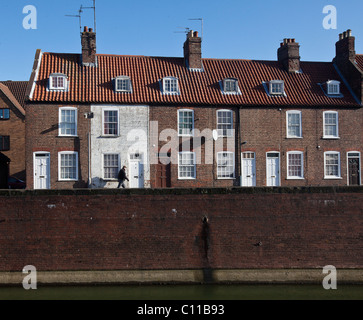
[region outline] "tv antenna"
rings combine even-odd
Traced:
[[[82,5],[81,5],[79,10],[78,11],[78,15],[66,15],[64,16],[71,17],[75,17],[79,18],[80,32],[81,35],[82,33],[82,19],[81,14],[83,13],[83,9],[93,9],[94,11],[94,30],[96,33],[96,7],[95,0],[93,0],[93,6],[91,7],[85,7]]]
[[[174,33],[183,33],[188,34],[190,30],[190,28],[184,27],[176,27],[180,29],[184,29],[184,31],[174,31]]]
[[[81,10],[84,9],[93,9],[94,11],[94,32],[96,32],[96,0],[92,0],[93,2],[93,6],[91,7],[83,7],[81,4]]]
[[[196,20],[201,21],[201,35],[202,33],[201,37],[202,41],[203,39],[203,18],[191,18],[187,20]]]
[[[81,13],[83,12],[82,9],[82,5],[78,12],[78,15],[66,15],[64,16],[71,17],[77,17],[79,18],[80,32],[81,35],[82,31],[82,22]]]

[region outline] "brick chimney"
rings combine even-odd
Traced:
[[[277,54],[278,56],[278,60],[281,64],[284,69],[289,72],[299,72],[300,70],[300,62],[299,47],[300,49],[299,43],[295,42],[295,39],[287,39],[285,38],[281,44]]]
[[[335,62],[337,63],[338,67],[343,64],[350,60],[350,61],[354,61],[356,56],[355,49],[355,39],[356,38],[351,35],[351,31],[349,28],[348,30],[340,34],[339,35],[339,40],[336,44],[336,53]]]
[[[360,102],[363,106],[363,71],[359,69],[358,65],[356,64],[355,39],[352,35],[352,31],[349,29],[339,35],[339,39],[336,43],[336,55],[333,61],[343,76],[345,78],[356,97]]]
[[[91,27],[89,30],[88,27],[85,26],[81,36],[82,54],[82,64],[86,66],[96,66],[97,62],[96,51],[96,34]]]
[[[184,58],[186,66],[187,66],[191,69],[202,69],[202,60],[201,43],[201,39],[198,35],[197,31],[193,32],[193,30],[191,30],[187,35],[187,39],[184,44]]]

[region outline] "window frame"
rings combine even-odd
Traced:
[[[119,109],[113,108],[106,108],[102,109],[102,132],[101,136],[106,137],[119,137],[120,129],[120,128]],[[105,112],[116,112],[117,114],[117,124],[116,128],[117,132],[114,134],[106,134],[105,131]]]
[[[58,136],[67,137],[77,137],[78,133],[78,109],[75,107],[60,107],[59,110],[59,114],[58,123],[59,125]],[[74,126],[75,124],[74,134],[70,134],[62,133],[62,123],[64,122],[61,122],[62,116],[62,111],[74,111],[75,113],[74,117],[75,119]],[[65,122],[63,123],[67,123],[69,122]],[[71,123],[70,121],[69,123]]]
[[[10,151],[10,136],[8,135],[0,135],[1,141],[0,147],[0,151]],[[7,144],[6,143],[7,140]],[[7,146],[7,149],[6,147]]]
[[[196,156],[195,152],[191,151],[180,151],[182,152],[178,152],[178,180],[195,180],[196,178]],[[183,177],[180,175],[181,171],[180,169],[181,165],[180,163],[181,157],[184,154],[192,154],[193,156],[193,176],[191,177]],[[183,165],[186,166],[191,167],[191,165]]]
[[[0,121],[5,121],[10,119],[10,108],[0,108]],[[7,109],[7,117],[5,116],[5,112]]]
[[[237,78],[226,78],[224,79],[223,80],[223,93],[226,94],[239,94],[240,92],[239,86],[239,82]],[[235,85],[235,90],[226,90],[227,88],[227,83],[230,83],[228,82],[233,82]]]
[[[287,160],[287,166],[286,179],[293,180],[303,180],[304,178],[304,152],[302,151],[288,151],[287,153],[287,157],[286,162]],[[301,162],[300,167],[301,165],[301,176],[290,175],[289,172],[290,167],[289,158],[290,155],[297,155],[297,154],[301,156],[300,160]]]
[[[336,151],[328,151],[324,152],[324,179],[342,179],[341,172],[341,161],[340,152]],[[331,175],[327,175],[327,170],[326,172],[327,167],[326,158],[327,155],[338,155],[338,175],[336,176]]]
[[[130,93],[132,92],[132,87],[131,78],[128,76],[119,76],[115,78],[114,82],[114,86],[115,92],[119,92]],[[128,83],[128,89],[118,89],[118,81],[127,81]]]
[[[231,151],[219,151],[221,152],[217,152],[217,179],[220,180],[228,180],[235,179],[236,172],[235,163],[235,153]],[[221,177],[219,174],[219,166],[220,168],[219,161],[219,155],[224,153],[233,155],[232,156],[233,166],[233,176],[231,177]]]
[[[179,109],[177,113],[177,117],[178,135],[180,137],[193,137],[194,135],[194,110],[192,109]],[[180,113],[182,112],[191,112],[192,114],[192,128],[190,132],[190,134],[180,133]]]
[[[339,116],[338,111],[324,111],[323,114],[323,138],[326,139],[339,139]],[[331,135],[327,135],[326,132],[326,121],[325,123],[326,118],[326,114],[335,114],[336,116],[336,125],[335,123],[336,129],[336,134],[335,136]]]
[[[49,79],[49,90],[56,91],[67,91],[68,85],[68,78],[65,74],[55,73],[54,74],[50,74]],[[63,80],[63,87],[59,87],[58,84],[58,79],[57,81],[57,85],[55,88],[53,85],[53,79],[55,78],[62,78]]]
[[[224,109],[220,109],[216,111],[216,118],[218,137],[233,137],[233,131],[234,127],[233,126],[234,120],[233,115],[234,117],[234,114],[232,110]],[[220,130],[225,130],[223,129],[219,129],[218,126],[221,125],[227,125],[224,123],[220,123],[219,120],[219,112],[223,112],[230,113],[231,117],[231,122],[230,124],[231,128],[229,129],[224,129],[227,130],[227,134],[226,135],[220,134]]]
[[[168,95],[178,95],[180,94],[179,83],[179,79],[176,77],[171,76],[167,76],[162,79],[162,93]],[[167,85],[167,82],[171,81],[170,82],[176,81],[175,82],[175,91],[168,90],[166,89]],[[170,88],[172,88],[171,82],[170,84]]]
[[[272,80],[270,81],[269,82],[269,94],[275,96],[284,95],[285,91],[284,90],[284,81],[282,80]],[[274,92],[272,89],[274,84],[277,84],[281,86],[281,91],[277,92]]]
[[[340,95],[341,94],[340,85],[340,81],[334,80],[330,80],[326,82],[326,89],[327,95],[336,96]],[[331,92],[332,87],[335,87],[336,85],[337,91],[335,91]]]
[[[289,110],[287,111],[286,112],[286,137],[290,139],[299,139],[303,138],[302,133],[302,111],[296,110]],[[294,114],[299,114],[299,136],[293,136],[289,134],[289,115],[293,115]]]
[[[78,152],[76,151],[60,151],[62,152],[58,152],[58,181],[78,181],[79,179],[79,175]],[[68,155],[70,154],[75,155],[75,166],[76,164],[75,171],[76,177],[74,178],[62,178],[62,172],[61,167],[62,169],[61,163],[62,159],[62,155]]]
[[[121,156],[119,153],[107,152],[106,153],[102,153],[102,180],[107,181],[116,181],[118,180],[117,175],[119,171],[121,168]],[[115,178],[106,178],[105,175],[105,156],[109,156],[107,155],[116,155],[118,158],[118,164],[116,176]]]

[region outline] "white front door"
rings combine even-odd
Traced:
[[[255,157],[255,153],[253,152],[243,152],[241,158],[242,156],[242,178],[241,185],[247,187],[251,187],[256,186],[256,176]]]
[[[50,154],[48,153],[38,153],[34,154],[34,189],[50,189]]]
[[[133,154],[131,155],[130,156],[130,161],[129,182],[129,187],[132,188],[142,188],[144,187],[144,183],[143,164],[141,160],[142,160],[140,154]]]
[[[267,153],[267,159],[266,157],[267,165],[267,186],[280,186],[280,170],[279,157],[279,153],[277,152],[269,152],[271,153]]]

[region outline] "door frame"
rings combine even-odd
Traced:
[[[134,162],[138,162],[139,166],[139,177],[138,182],[139,180],[138,187],[136,188],[140,189],[145,187],[144,172],[144,163],[143,158],[144,160],[144,154],[141,152],[134,152],[129,154],[129,180],[133,179],[131,175],[131,163]],[[136,155],[134,154],[139,154],[140,158],[138,159],[131,159],[131,155]],[[140,170],[140,164],[142,164],[142,169],[143,167],[142,173]],[[140,182],[140,175],[141,173],[142,180],[142,185]],[[129,181],[129,187],[131,187],[131,181]]]
[[[268,184],[268,154],[273,153],[277,153],[278,155],[278,181],[279,179],[278,187],[281,186],[281,156],[279,151],[269,151],[267,152],[266,153],[266,186],[270,186]]]
[[[51,189],[51,175],[50,177],[51,172],[50,168],[51,164],[50,153],[49,151],[36,151],[38,152],[33,152],[33,185],[34,189],[38,190],[36,187],[36,179],[35,175],[36,169],[36,161],[37,155],[42,154],[47,154],[48,156],[49,164],[47,169],[48,183],[48,188],[45,189]]]
[[[359,161],[359,184],[357,185],[361,185],[361,156],[361,152],[357,151],[347,151],[346,159],[347,161],[347,183],[348,187],[350,185],[349,182],[349,154],[354,153],[360,154],[359,155],[358,157]],[[351,158],[355,158],[357,157],[353,157]]]
[[[243,155],[245,153],[253,153],[254,155],[253,162],[254,160],[253,172],[254,178],[253,176],[253,181],[254,185],[251,187],[255,187],[257,185],[256,168],[256,152],[252,151],[245,151],[241,152],[241,186],[248,187],[243,185],[243,178],[244,174],[243,163],[244,160]]]

